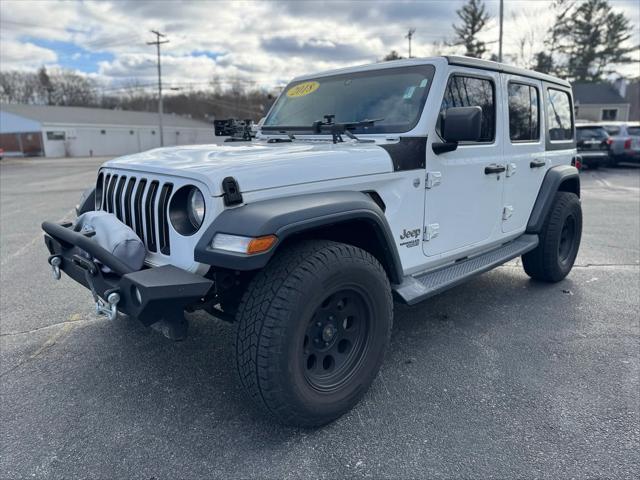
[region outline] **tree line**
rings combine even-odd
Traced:
[[[141,111],[158,111],[157,94],[146,90],[146,86],[134,81],[114,91],[100,89],[93,79],[68,70],[57,70],[49,72],[44,66],[36,72],[14,71],[0,72],[0,102],[60,106],[76,106]],[[203,120],[231,118],[251,119],[256,121],[264,115],[274,99],[273,93],[258,89],[246,89],[241,83],[235,82],[227,89],[221,88],[219,80],[214,78],[209,88],[189,89],[164,96],[164,111]]]
[[[580,2],[568,0],[555,0],[551,6],[555,13],[553,23],[544,34],[544,49],[539,51],[532,50],[536,44],[535,31],[526,31],[521,33],[518,39],[519,50],[510,56],[510,61],[543,73],[553,74],[573,82],[594,82],[601,81],[610,73],[614,73],[612,66],[637,62],[630,56],[639,46],[629,44],[634,28],[629,19],[622,13],[614,12],[608,0],[588,0]],[[483,0],[468,0],[456,13],[459,21],[453,25],[453,40],[444,42],[447,47],[463,47],[465,56],[498,60],[495,54],[487,55],[489,50],[486,42],[479,38],[489,25],[491,17]],[[402,58],[397,51],[392,51],[382,60],[393,60]]]

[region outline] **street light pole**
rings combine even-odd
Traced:
[[[150,32],[156,35],[156,41],[152,42],[147,42],[148,45],[155,45],[157,48],[157,60],[158,82],[158,111],[159,119],[160,141],[160,145],[164,147],[163,122],[163,104],[162,89],[161,68],[161,64],[160,45],[162,44],[169,43],[169,40],[160,40],[161,37],[165,37],[166,36],[158,31],[152,30]]]

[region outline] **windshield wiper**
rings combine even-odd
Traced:
[[[374,126],[376,122],[382,121],[384,118],[374,119],[366,119],[354,122],[334,123],[335,114],[329,114],[324,116],[324,121],[315,121],[312,126],[313,132],[317,134],[326,133],[331,133],[332,137],[333,143],[344,142],[342,135],[345,135],[352,139],[362,143],[371,143],[376,141],[372,139],[360,139],[350,131],[357,128]]]

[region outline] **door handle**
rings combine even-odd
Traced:
[[[543,167],[546,165],[546,161],[544,160],[537,159],[530,162],[530,168],[538,168]]]
[[[506,171],[506,167],[503,165],[495,164],[491,164],[487,166],[486,166],[483,172],[487,175],[492,174],[501,173]]]

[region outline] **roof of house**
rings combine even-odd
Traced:
[[[626,104],[630,102],[626,101],[610,83],[574,83],[572,86],[576,105],[577,104],[595,104],[599,105],[604,104]]]
[[[56,124],[116,125],[158,126],[158,114],[149,112],[114,110],[96,108],[16,104],[0,104],[0,110],[43,123]],[[212,128],[212,125],[206,122],[192,119],[172,114],[163,114],[163,125],[167,127]]]

